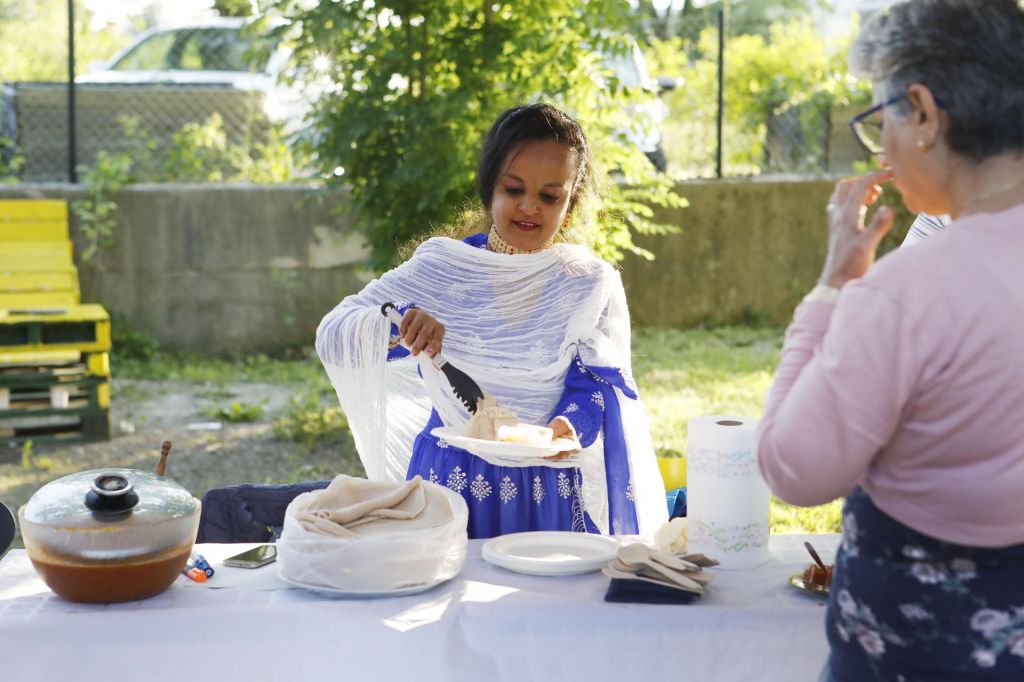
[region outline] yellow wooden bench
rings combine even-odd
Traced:
[[[51,200],[0,200],[0,438],[109,437],[109,379],[110,319],[103,306],[81,303],[77,269],[74,265],[66,202]]]
[[[66,307],[77,305],[80,301],[77,269],[73,261],[66,202],[51,200],[0,200],[0,309],[25,308]]]

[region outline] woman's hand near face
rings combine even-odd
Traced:
[[[440,352],[445,334],[445,327],[433,317],[427,313],[417,308],[410,308],[404,315],[399,331],[404,344],[410,349],[412,355],[416,356],[422,351],[426,351],[429,358]]]
[[[863,277],[874,261],[877,248],[881,240],[893,225],[893,211],[887,207],[880,208],[865,229],[864,222],[867,207],[875,203],[882,192],[881,183],[892,179],[893,175],[888,169],[863,176],[841,181],[837,184],[826,209],[829,228],[828,256],[818,283],[839,289],[850,280]]]
[[[552,439],[567,438],[574,440],[579,445],[577,434],[568,419],[562,416],[558,416],[551,420],[547,427],[552,429]],[[545,459],[558,460],[564,459],[580,451],[580,447],[576,447],[575,449],[564,451]]]

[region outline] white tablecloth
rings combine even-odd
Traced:
[[[551,578],[518,575],[487,564],[480,556],[481,541],[471,541],[466,566],[456,579],[420,595],[381,599],[331,599],[285,584],[277,578],[275,564],[256,570],[222,568],[220,560],[247,547],[243,545],[202,545],[197,547],[217,569],[216,577],[203,585],[181,576],[167,592],[144,601],[104,606],[75,604],[54,596],[36,576],[24,550],[11,550],[0,564],[0,679],[4,682],[88,682],[128,674],[147,681],[229,682],[234,680],[367,681],[533,680],[751,682],[815,680],[827,656],[823,600],[790,588],[788,578],[809,562],[801,542],[810,539],[826,561],[832,561],[839,535],[772,535],[770,562],[754,569],[719,572],[706,595],[688,606],[603,603],[608,579],[599,573]]]

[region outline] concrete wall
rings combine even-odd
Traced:
[[[636,238],[636,243],[657,255],[653,262],[631,255],[621,265],[633,322],[644,325],[690,326],[707,323],[756,321],[785,322],[790,318],[795,305],[816,283],[824,261],[827,233],[824,208],[836,181],[828,179],[774,178],[686,183],[677,189],[691,204],[685,208],[657,211],[657,220],[681,227],[679,234]],[[890,188],[884,201],[897,209],[896,228],[883,245],[883,251],[897,246],[913,219],[900,204],[897,191]]]
[[[345,197],[322,198],[314,188],[289,186],[139,185],[116,194],[118,222],[114,243],[89,264],[78,263],[83,301],[103,303],[110,311],[125,314],[133,324],[169,347],[222,354],[270,351],[312,343],[315,328],[324,314],[346,295],[359,289],[372,276],[358,267],[366,255],[362,239],[347,233],[351,219],[338,211]],[[37,196],[80,198],[82,189],[56,185],[0,187],[0,197]],[[83,235],[72,214],[76,259],[84,247]]]
[[[266,352],[311,343],[318,322],[342,297],[359,289],[372,276],[359,266],[367,255],[361,239],[350,232],[351,218],[338,210],[345,202],[344,195],[322,196],[315,188],[293,186],[139,185],[118,193],[118,225],[114,243],[90,264],[79,263],[83,301],[100,302],[167,346],[219,354]],[[707,322],[784,321],[790,317],[794,303],[814,284],[822,265],[826,233],[823,208],[834,182],[828,180],[776,179],[686,183],[678,188],[691,206],[659,213],[659,219],[681,226],[680,234],[639,238],[637,243],[658,255],[652,263],[632,256],[623,263],[623,274],[635,323],[686,326]],[[82,197],[82,188],[64,185],[0,186],[0,197]],[[72,216],[76,255],[84,248],[83,234]],[[902,236],[910,218],[904,213],[897,221]]]

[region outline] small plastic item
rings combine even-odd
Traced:
[[[207,582],[207,576],[204,571],[196,567],[189,568],[187,567],[181,571],[184,575],[196,582]]]
[[[683,487],[666,492],[666,498],[667,506],[670,519],[674,518],[687,516],[687,488]]]
[[[190,558],[192,565],[203,571],[207,578],[213,577],[215,571],[205,558],[200,554],[193,551]]]

